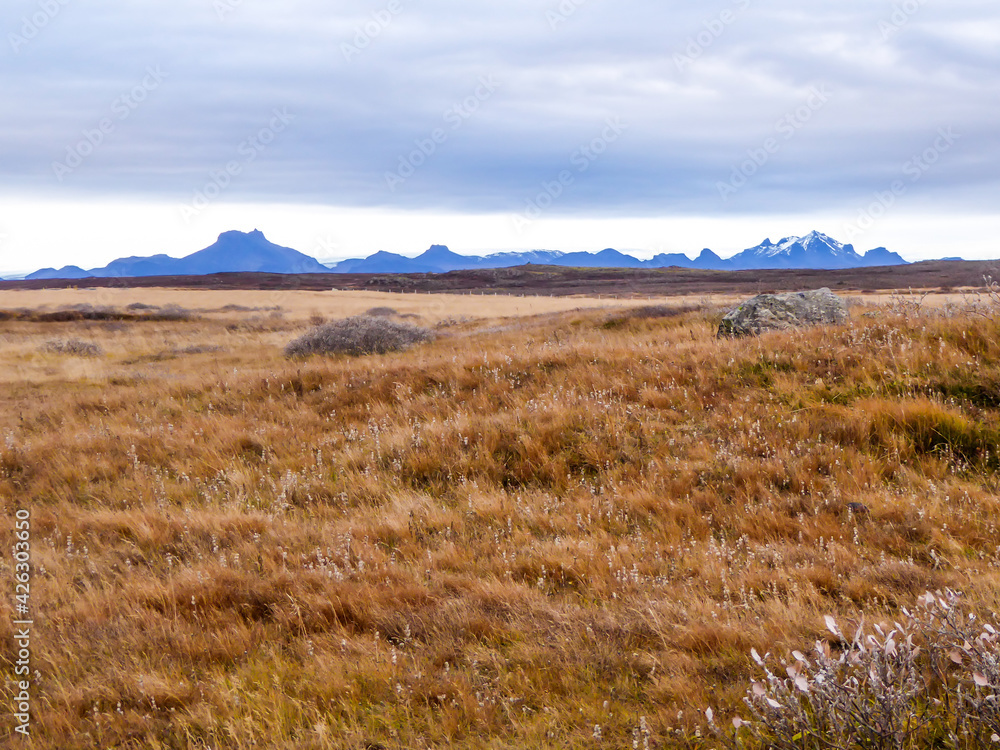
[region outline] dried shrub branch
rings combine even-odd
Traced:
[[[832,639],[816,641],[812,657],[793,650],[790,661],[752,652],[753,659],[764,674],[764,680],[754,682],[745,699],[751,719],[734,718],[734,733],[722,737],[728,747],[774,748],[781,750],[875,748],[881,750],[905,750],[930,747],[976,748],[1000,744],[1000,631],[965,612],[955,591],[920,596],[916,610],[901,609],[901,617],[890,625],[858,623],[846,635],[831,615],[824,619]],[[722,736],[711,710],[706,715],[714,731]]]

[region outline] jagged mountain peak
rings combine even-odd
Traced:
[[[484,256],[467,256],[452,252],[446,245],[433,245],[418,257],[413,258],[386,251],[380,251],[366,258],[354,258],[327,268],[311,257],[269,241],[260,230],[223,232],[215,244],[181,259],[162,255],[122,258],[103,268],[86,271],[73,267],[40,270],[27,278],[120,277],[199,275],[224,272],[303,273],[440,273],[457,270],[499,268],[531,264],[585,267],[648,268],[680,267],[713,270],[745,270],[771,268],[798,268],[831,269],[906,264],[900,256],[883,248],[877,248],[861,256],[851,244],[843,244],[816,229],[801,237],[787,236],[775,245],[768,237],[759,245],[725,259],[706,247],[694,261],[680,253],[662,253],[649,260],[640,260],[632,255],[610,248],[595,252],[569,252],[538,250],[519,252],[500,252]]]

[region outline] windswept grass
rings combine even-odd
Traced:
[[[996,463],[1000,412],[979,386],[1000,382],[1000,326],[985,316],[856,316],[854,325],[717,342],[718,312],[694,308],[679,315],[621,314],[579,311],[489,326],[466,322],[406,353],[287,361],[281,348],[304,328],[281,321],[259,334],[208,321],[133,325],[108,333],[100,368],[39,383],[13,377],[0,405],[0,498],[10,519],[21,506],[33,510],[36,691],[35,748],[558,748],[711,746],[695,736],[710,705],[720,723],[737,711],[756,668],[748,654],[808,649],[824,630],[823,616],[892,618],[928,589],[960,589],[970,610],[997,611],[1000,560]],[[32,373],[39,343],[81,324],[0,323],[0,363]],[[0,603],[0,667],[9,681],[14,657],[9,596]],[[140,354],[201,346],[201,353],[147,362]],[[3,557],[0,580],[12,581],[11,560]]]

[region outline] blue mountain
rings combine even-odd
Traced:
[[[694,261],[689,261],[688,264],[677,264],[683,267],[690,267],[702,270],[720,270],[726,268],[727,262],[711,250],[706,248],[699,255]]]
[[[541,265],[558,265],[560,260],[567,254],[559,251],[532,250],[521,252],[504,252],[492,254],[481,258],[476,268],[504,268],[530,264]]]
[[[726,259],[706,248],[694,260],[681,253],[661,254],[644,261],[610,248],[596,253],[535,250],[497,253],[485,256],[462,256],[441,245],[434,245],[415,259],[383,250],[368,257],[345,260],[328,267],[311,257],[292,249],[269,242],[259,230],[248,233],[233,231],[223,233],[213,245],[183,258],[175,258],[165,255],[121,258],[102,268],[86,271],[76,266],[68,266],[61,269],[43,269],[30,275],[28,279],[202,275],[225,272],[262,272],[284,274],[324,273],[442,273],[458,270],[503,268],[531,264],[586,268],[659,268],[674,267],[709,270],[796,269],[839,269],[906,264],[902,257],[881,246],[860,255],[852,245],[840,243],[827,235],[816,231],[802,237],[787,237],[776,243],[768,240]]]
[[[424,264],[415,259],[397,254],[384,251],[380,251],[364,259],[349,259],[336,264],[331,268],[326,268],[326,272],[347,273],[419,273],[442,272],[432,264]]]
[[[863,257],[865,266],[870,267],[881,266],[902,265],[907,263],[901,256],[894,252],[889,251],[884,247],[879,247],[866,252]],[[950,258],[944,260],[955,260],[962,261],[962,258]]]
[[[130,257],[118,259],[104,267],[85,271],[73,265],[60,270],[44,269],[28,276],[27,279],[76,278],[96,277],[101,278],[203,275],[228,272],[255,272],[285,274],[328,273],[329,269],[313,258],[290,248],[277,245],[268,241],[262,232],[256,230],[248,233],[233,231],[223,233],[213,245],[185,257],[177,258],[162,254],[145,257]]]
[[[775,244],[768,238],[756,247],[750,248],[724,261],[725,267],[736,270],[784,268],[789,269],[841,269],[887,265],[898,265],[906,263],[900,256],[883,248],[878,248],[863,255],[858,254],[852,245],[840,243],[827,235],[814,231],[803,237],[787,237]]]
[[[414,263],[426,267],[442,271],[462,270],[468,267],[469,258],[452,252],[444,245],[434,245],[425,252],[413,259]]]
[[[883,248],[876,248],[863,255],[857,253],[852,245],[840,243],[827,235],[815,231],[803,237],[787,237],[776,243],[769,239],[732,257],[724,259],[710,249],[704,249],[694,261],[682,253],[660,254],[649,260],[643,261],[613,249],[606,249],[596,253],[547,251],[507,252],[484,256],[464,256],[451,252],[447,247],[436,245],[414,259],[382,252],[365,259],[353,259],[330,266],[334,273],[436,272],[507,267],[532,264],[587,268],[657,268],[674,267],[709,270],[798,269],[839,269],[906,264],[902,257]]]
[[[59,269],[51,268],[42,269],[26,276],[24,278],[28,280],[37,279],[83,279],[93,275],[78,266],[68,265]]]
[[[644,266],[651,268],[661,268],[675,266],[685,267],[691,265],[692,261],[685,255],[681,253],[674,253],[668,254],[660,253],[644,263]]]

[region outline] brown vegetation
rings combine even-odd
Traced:
[[[717,342],[718,311],[694,309],[675,315],[576,312],[490,325],[463,323],[443,327],[437,340],[396,355],[286,360],[281,348],[305,329],[279,319],[121,322],[10,320],[0,323],[0,360],[7,384],[0,406],[0,498],[9,521],[18,507],[33,512],[35,748],[575,748],[698,745],[708,705],[720,723],[737,710],[755,669],[748,652],[806,650],[824,631],[823,616],[890,618],[928,589],[959,588],[972,610],[996,611],[998,598],[997,467],[1000,450],[1000,325],[989,316],[856,310],[851,326]],[[51,337],[91,339],[106,352],[99,360],[71,360],[37,351]],[[0,661],[7,704],[14,652],[10,596],[0,599]],[[3,556],[0,580],[13,581],[12,561]]]
[[[798,291],[828,286],[836,291],[863,290],[868,293],[915,289],[930,289],[941,292],[983,287],[984,277],[1000,277],[1000,263],[993,261],[927,261],[909,265],[835,270],[811,269],[773,269],[722,271],[673,268],[649,269],[609,268],[577,268],[531,265],[509,268],[452,271],[447,273],[395,274],[305,274],[230,273],[182,277],[111,278],[71,280],[0,281],[0,292],[11,290],[65,289],[83,287],[102,289],[139,288],[179,288],[209,290],[359,290],[412,293],[423,292],[462,294],[503,293],[547,296],[602,295],[624,297],[635,295],[669,296],[699,294],[751,294],[778,291]]]

